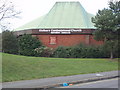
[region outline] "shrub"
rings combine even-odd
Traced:
[[[65,58],[66,56],[66,51],[65,47],[61,46],[59,46],[59,47],[55,49],[54,53],[54,57],[61,58]]]
[[[108,58],[109,57],[109,53],[107,51],[104,47],[104,45],[98,47],[99,51],[99,57],[104,58]]]
[[[64,58],[80,58],[82,56],[82,52],[81,54],[83,48],[82,48],[78,46],[69,47],[59,46],[55,51],[53,56],[55,57]]]
[[[43,45],[42,44],[36,37],[32,37],[31,35],[26,34],[24,35],[19,37],[19,54],[27,56],[36,56],[37,53],[36,53],[34,49],[39,47]]]
[[[17,38],[14,34],[13,32],[9,31],[3,31],[2,34],[2,52],[13,54],[17,54],[18,52],[18,42]]]
[[[41,55],[43,57],[52,57],[53,53],[54,50],[52,48],[46,47],[45,47]]]
[[[48,47],[43,46],[38,48],[37,49],[36,47],[35,52],[37,52],[36,56],[47,57],[52,57],[54,49],[53,51],[53,49]]]
[[[54,52],[54,55],[52,56],[59,58],[103,58],[108,57],[108,53],[105,52],[108,52],[104,50],[103,47],[104,46],[96,46],[98,47],[94,46],[88,46],[81,44],[76,46],[70,47],[65,47],[61,46],[57,48]]]
[[[72,51],[74,55],[75,58],[85,58],[86,56],[86,51],[85,53],[86,49],[86,48],[83,44],[79,44],[81,45],[74,46],[73,51]]]
[[[110,58],[111,54],[112,52],[113,58],[118,57],[119,57],[118,53],[119,55],[119,40],[113,40],[115,41],[110,42],[112,41],[106,41],[103,46],[103,48],[108,54]],[[110,45],[111,45],[111,46],[110,47]],[[111,53],[110,54],[110,52],[111,52]]]

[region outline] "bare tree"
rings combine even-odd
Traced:
[[[0,0],[0,28],[2,29],[6,29],[7,28],[7,24],[11,24],[10,23],[8,19],[19,18],[19,14],[22,13],[20,11],[16,11],[15,8],[15,7],[11,1],[5,0]]]

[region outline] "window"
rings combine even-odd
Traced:
[[[56,44],[56,37],[50,37],[50,44]]]

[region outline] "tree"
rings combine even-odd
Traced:
[[[32,37],[32,35],[26,34],[24,35],[23,35],[18,38],[19,39],[18,43],[19,41],[19,54],[27,56],[35,56],[36,52],[35,53],[35,49],[41,46],[42,44],[36,37]]]
[[[8,20],[10,19],[17,18],[20,16],[18,16],[21,12],[20,11],[16,11],[15,8],[15,7],[12,2],[11,2],[7,0],[0,0],[0,27],[3,31],[3,28],[5,31],[8,27],[8,23],[9,25],[10,23]]]
[[[12,33],[14,32],[8,31],[3,31],[2,34],[2,52],[13,54],[17,54],[18,52],[18,42],[17,37]]]
[[[95,23],[95,27],[97,27],[97,29],[94,34],[94,38],[99,41],[102,40],[105,42],[105,46],[108,46],[105,48],[109,48],[110,56],[111,60],[114,56],[113,55],[116,48],[115,46],[119,44],[117,44],[118,42],[118,32],[120,29],[120,1],[113,2],[111,0],[109,3],[109,8],[106,9],[105,7],[103,10],[99,10],[97,14],[93,19],[92,17],[92,22]]]

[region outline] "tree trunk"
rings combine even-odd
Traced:
[[[111,51],[110,55],[110,59],[113,59],[113,52]]]

